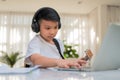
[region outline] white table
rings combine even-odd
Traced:
[[[36,70],[35,70],[29,73],[25,74],[0,74],[0,80],[120,80],[120,70],[116,70],[104,71],[91,72],[87,72],[71,71],[58,71],[47,69],[38,69]]]

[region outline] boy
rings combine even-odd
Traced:
[[[58,31],[61,27],[60,17],[58,13],[52,8],[48,7],[44,7],[40,9],[35,13],[35,15],[33,17],[32,22],[32,26],[31,26],[33,31],[37,33],[39,32],[39,35],[37,35],[30,41],[28,46],[26,58],[26,62],[30,64],[32,66],[36,65],[40,65],[41,67],[45,67],[45,68],[49,67],[53,67],[68,68],[73,67],[77,68],[81,68],[82,65],[86,63],[87,62],[81,59],[62,59],[58,50],[53,40],[56,35]],[[61,41],[57,39],[56,39],[60,46],[61,53],[63,56],[64,48],[62,41]]]

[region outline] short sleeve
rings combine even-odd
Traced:
[[[29,58],[32,54],[36,53],[40,54],[40,48],[39,39],[37,39],[36,37],[30,41],[27,48],[27,52],[25,57],[25,61],[28,63],[32,61],[29,60]]]

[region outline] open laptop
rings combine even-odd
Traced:
[[[70,71],[68,70],[72,71],[75,70],[75,71],[79,70],[77,71],[95,71],[112,70],[119,69],[120,67],[120,25],[115,24],[111,24],[108,28],[107,33],[106,31],[106,35],[105,35],[100,48],[98,52],[97,54],[96,52],[96,54],[92,60],[91,67],[89,68],[81,68],[80,70],[78,69],[72,69],[74,68],[70,69],[58,68],[58,70],[65,70]]]
[[[100,48],[98,52],[94,58],[94,59],[91,66],[92,70],[98,70],[96,71],[101,70],[112,70],[119,69],[120,67],[120,23],[119,25],[117,24],[112,24],[108,27],[108,31],[107,29],[106,35],[105,35]]]

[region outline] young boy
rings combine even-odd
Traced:
[[[44,7],[40,9],[35,13],[35,15],[33,17],[32,24],[31,26],[33,31],[37,33],[39,32],[39,35],[36,35],[29,43],[27,51],[26,59],[26,63],[28,63],[32,66],[36,65],[40,65],[41,67],[45,67],[45,68],[49,67],[53,67],[68,68],[73,67],[77,68],[81,68],[82,65],[86,63],[87,62],[81,59],[62,59],[58,50],[53,40],[56,35],[58,31],[61,27],[60,17],[58,13],[52,8],[48,7]],[[62,41],[61,41],[57,39],[58,42],[60,46],[61,53],[63,56],[64,48]]]

